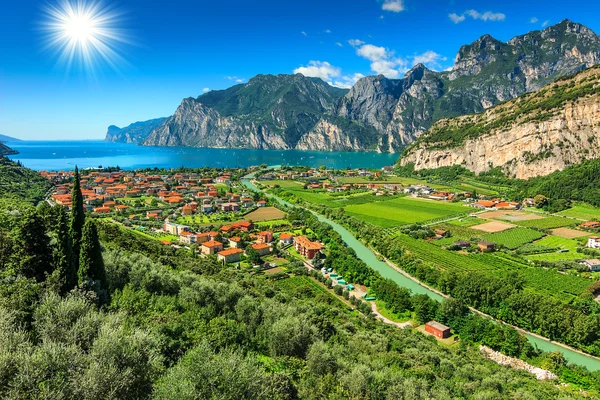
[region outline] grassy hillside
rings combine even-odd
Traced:
[[[10,198],[8,197],[18,198],[32,203],[36,203],[42,200],[50,187],[50,183],[36,172],[32,170],[23,167],[17,163],[4,157],[0,157],[0,198]]]

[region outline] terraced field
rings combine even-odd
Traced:
[[[560,212],[558,214],[569,217],[574,218],[585,220],[600,220],[600,208],[598,208],[584,204],[577,204],[571,208]]]
[[[515,228],[504,231],[485,235],[484,239],[488,241],[502,245],[509,249],[513,250],[527,243],[529,243],[539,239],[546,235],[543,233],[535,230],[524,228]]]
[[[513,223],[518,225],[522,227],[537,228],[542,229],[551,229],[569,226],[576,225],[580,222],[569,218],[565,218],[553,216],[550,216],[542,219],[525,220],[521,221],[514,221]]]
[[[387,228],[414,223],[427,221],[443,217],[454,215],[461,213],[468,212],[470,209],[459,203],[454,203],[440,202],[429,200],[402,197],[387,201],[356,205],[344,206],[347,213],[362,220]]]
[[[426,241],[413,239],[406,235],[398,234],[393,238],[402,244],[408,251],[427,263],[444,270],[467,271],[479,271],[501,276],[507,271],[515,271],[522,275],[528,289],[554,297],[566,303],[570,302],[575,296],[581,293],[592,283],[590,279],[558,273],[558,272],[528,265],[519,258],[501,253],[487,254],[474,254],[466,255],[446,250]]]

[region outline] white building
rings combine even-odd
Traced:
[[[587,247],[596,249],[600,249],[600,237],[596,236],[592,236],[588,238]]]

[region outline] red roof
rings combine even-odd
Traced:
[[[204,243],[203,242],[202,246],[210,248],[219,247],[223,246],[222,245],[222,243],[217,241],[209,241]]]
[[[238,248],[231,248],[218,252],[219,255],[224,256],[228,256],[238,254],[244,253],[242,252],[244,251]]]

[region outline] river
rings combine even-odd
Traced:
[[[339,224],[319,214],[315,214],[320,221],[328,224],[334,228],[341,236],[347,245],[354,250],[359,258],[372,268],[379,272],[384,277],[393,280],[398,284],[409,289],[414,293],[421,294],[425,294],[437,301],[442,301],[442,296],[423,286],[414,280],[407,277],[384,262],[379,260],[375,253],[354,237],[352,233]],[[600,359],[571,350],[560,345],[530,334],[524,333],[530,343],[542,350],[547,352],[560,351],[569,362],[574,364],[583,366],[592,371],[600,370]],[[261,191],[248,179],[243,179],[242,182],[248,189],[255,191]],[[282,204],[291,207],[296,206],[275,196],[267,195]],[[251,178],[252,174],[246,177]]]

